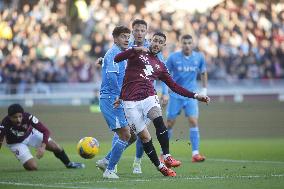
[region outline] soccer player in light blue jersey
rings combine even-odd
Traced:
[[[124,26],[118,26],[114,28],[112,35],[113,35],[114,43],[112,47],[108,50],[103,59],[102,70],[102,82],[100,92],[100,108],[110,130],[114,131],[117,135],[114,135],[115,139],[113,142],[111,150],[105,158],[96,162],[96,166],[103,170],[104,170],[103,177],[106,178],[115,179],[119,178],[115,171],[115,166],[118,162],[122,154],[125,149],[133,140],[131,140],[131,131],[125,116],[122,105],[114,108],[114,103],[118,100],[120,94],[124,76],[125,74],[126,60],[119,64],[114,64],[114,57],[119,53],[124,50],[128,48],[128,44],[130,36],[130,29]]]
[[[198,88],[198,84],[197,77],[199,73],[200,75],[202,88],[198,94],[207,95],[207,77],[206,64],[205,59],[202,53],[193,50],[193,40],[191,35],[182,35],[181,40],[182,50],[172,53],[169,57],[166,63],[167,67],[173,78],[177,83],[188,90],[197,92]],[[173,134],[173,127],[175,123],[177,117],[183,109],[188,120],[190,125],[189,132],[189,138],[191,143],[192,149],[192,162],[203,162],[205,159],[205,157],[199,153],[199,147],[200,137],[198,123],[198,116],[199,112],[198,105],[198,101],[195,99],[189,99],[177,94],[178,93],[170,92],[169,96],[169,103],[167,109],[167,125],[169,138],[171,138]]]

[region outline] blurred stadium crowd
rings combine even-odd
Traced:
[[[209,79],[235,80],[242,79],[271,79],[284,78],[284,2],[271,3],[256,2],[252,0],[247,0],[239,6],[231,0],[226,0],[204,13],[191,13],[185,10],[170,10],[166,3],[154,11],[146,6],[139,9],[134,5],[125,6],[121,3],[111,4],[110,0],[91,0],[88,4],[82,0],[76,0],[70,12],[66,7],[66,0],[51,1],[39,0],[34,6],[27,4],[19,8],[12,3],[0,2],[0,83],[10,84],[18,87],[9,89],[7,93],[20,93],[27,90],[25,86],[31,84],[36,84],[74,82],[95,82],[100,80],[99,69],[94,63],[97,58],[103,56],[112,43],[111,32],[115,25],[122,24],[129,26],[135,18],[145,19],[149,24],[149,35],[158,30],[166,32],[168,38],[167,47],[164,52],[166,58],[171,51],[178,50],[178,40],[181,35],[187,33],[193,35],[197,48],[205,54],[208,66]]]

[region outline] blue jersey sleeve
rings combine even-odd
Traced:
[[[119,70],[119,66],[114,62],[114,56],[106,56],[104,59],[104,65],[106,66],[106,70],[107,74],[109,72],[117,72],[118,74]]]

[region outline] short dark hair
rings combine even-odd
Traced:
[[[114,38],[119,36],[120,34],[125,33],[129,33],[130,35],[131,32],[129,28],[125,26],[116,26],[113,31],[112,34],[112,35]]]
[[[187,34],[183,35],[182,34],[181,40],[188,39],[193,39],[191,35]]]
[[[24,113],[24,111],[23,107],[19,104],[13,104],[9,106],[8,109],[8,115],[11,116],[17,113]]]
[[[164,38],[166,42],[166,36],[163,32],[157,31],[159,32],[155,32],[153,35],[153,37],[157,35],[158,36],[160,36]]]
[[[147,29],[147,24],[146,21],[145,21],[141,19],[135,19],[132,23],[132,28],[136,25],[138,24],[145,25]]]

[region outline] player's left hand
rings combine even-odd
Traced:
[[[114,108],[118,108],[121,102],[121,99],[118,98],[114,101],[113,106],[114,104]]]
[[[210,98],[206,95],[197,94],[195,98],[199,101],[204,102],[207,104],[209,104],[210,100]]]
[[[44,143],[43,142],[41,146],[37,148],[36,157],[39,159],[43,157],[45,150],[46,144]]]

